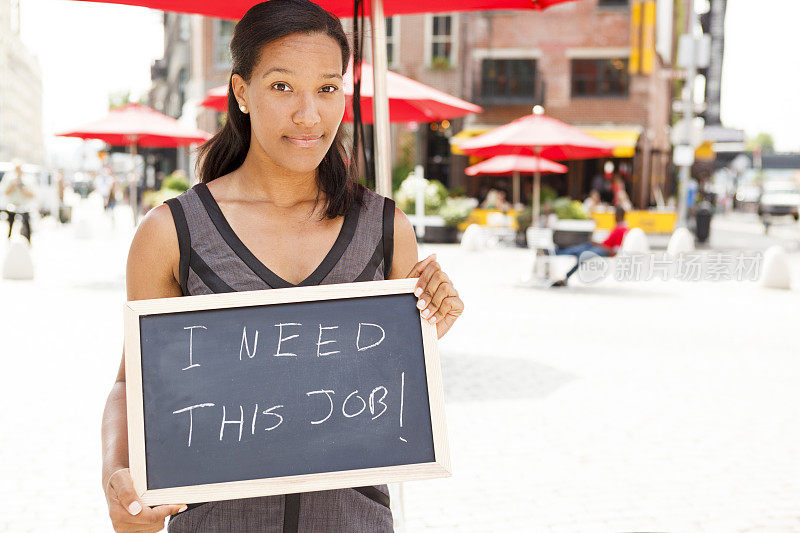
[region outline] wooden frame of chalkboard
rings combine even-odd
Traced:
[[[413,294],[417,278],[401,279],[239,292],[133,301],[124,304],[126,383],[129,463],[135,489],[144,504],[190,503],[333,489],[444,477],[451,475],[449,452],[445,420],[443,390],[436,327],[420,317]],[[143,384],[142,323],[150,317],[164,317],[171,314],[199,311],[239,309],[305,302],[319,302],[389,295],[410,295],[403,312],[411,313],[406,307],[413,306],[421,329],[411,339],[419,339],[421,334],[424,363],[419,370],[423,388],[427,386],[427,402],[430,416],[427,436],[432,439],[432,460],[399,465],[396,459],[392,465],[259,478],[155,488],[148,478],[148,471],[145,428],[145,397]],[[400,427],[403,423],[403,409],[401,396]],[[227,423],[223,410],[222,427]],[[190,425],[189,442],[193,439]],[[370,413],[372,409],[372,400],[370,396]],[[242,434],[240,422],[239,441]]]

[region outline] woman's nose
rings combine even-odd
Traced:
[[[294,114],[293,119],[296,124],[307,126],[313,126],[320,122],[321,118],[318,111],[317,105],[314,99],[313,95],[301,95],[299,99],[299,107]]]

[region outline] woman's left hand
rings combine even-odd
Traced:
[[[417,307],[421,310],[421,317],[436,325],[438,338],[442,337],[452,326],[456,319],[460,316],[464,309],[464,303],[459,297],[449,278],[441,269],[440,265],[435,261],[436,255],[432,254],[415,265],[405,278],[419,278],[414,294],[418,297]]]

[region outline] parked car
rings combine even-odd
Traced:
[[[800,190],[795,183],[786,181],[769,181],[764,184],[762,192],[759,198],[757,211],[759,216],[764,224],[766,230],[768,230],[774,216],[792,216],[796,222],[800,218]]]

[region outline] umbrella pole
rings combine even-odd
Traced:
[[[538,228],[540,225],[539,216],[540,218],[540,195],[541,175],[537,165],[534,173],[533,196],[533,216],[532,225]],[[535,147],[534,152],[537,158],[538,158],[541,151],[541,147]]]
[[[520,175],[518,171],[514,171],[513,176],[513,203],[516,207],[520,202]]]
[[[138,226],[138,200],[137,196],[138,190],[138,176],[136,172],[136,160],[138,151],[137,148],[137,139],[134,139],[132,143],[130,152],[132,157],[133,167],[133,180],[129,180],[129,191],[130,203],[133,213],[134,227]]]
[[[386,27],[383,6],[383,0],[372,0],[370,4],[371,11],[370,15],[372,30],[371,40],[373,67],[373,130],[374,142],[373,155],[375,163],[376,192],[389,198],[392,196],[392,185],[390,163],[390,145],[389,114],[387,94],[387,83],[386,79],[388,67],[386,39]]]

